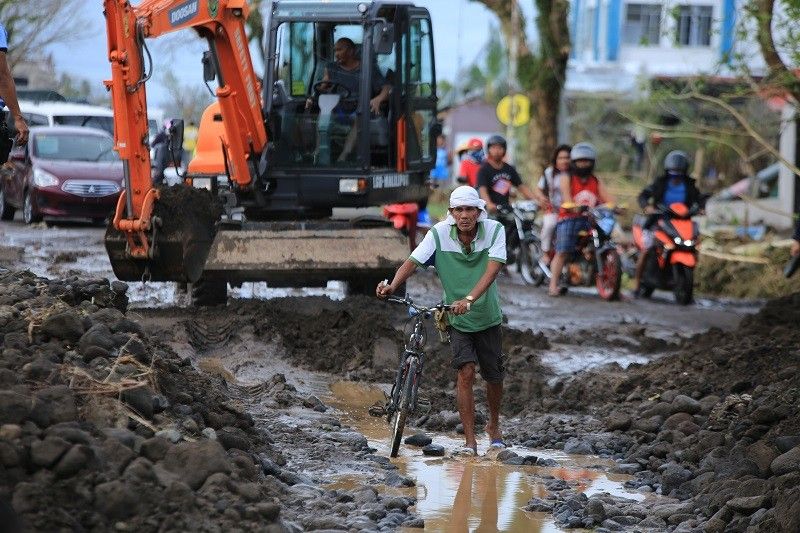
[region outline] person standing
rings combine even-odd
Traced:
[[[486,427],[491,447],[504,448],[499,422],[504,376],[501,333],[502,315],[498,291],[495,280],[506,260],[505,234],[501,223],[488,219],[484,200],[480,199],[475,189],[465,185],[456,188],[450,195],[448,218],[434,225],[408,259],[402,264],[389,285],[382,282],[376,287],[376,295],[383,299],[394,293],[420,266],[434,264],[444,291],[444,302],[450,306],[449,327],[453,369],[457,372],[457,402],[465,438],[465,446],[459,453],[477,455],[477,442],[475,434],[475,412],[473,388],[477,366],[486,384],[489,413],[489,422]]]
[[[7,106],[13,118],[16,131],[16,135],[15,140],[18,146],[26,144],[28,140],[29,130],[28,126],[20,110],[14,80],[9,67],[7,59],[8,47],[8,37],[6,29],[4,25],[0,22],[0,110],[3,110]],[[5,122],[5,111],[0,112],[3,124]]]

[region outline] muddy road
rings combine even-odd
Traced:
[[[403,445],[399,459],[388,461],[388,428],[383,420],[367,416],[368,407],[383,400],[389,387],[407,319],[404,310],[364,297],[346,297],[339,284],[317,289],[273,289],[258,283],[232,290],[227,308],[194,310],[173,284],[129,284],[127,317],[142,329],[137,334],[165,353],[175,374],[163,383],[173,405],[159,418],[128,424],[130,430],[152,439],[158,432],[187,447],[219,432],[230,460],[237,459],[225,494],[202,483],[193,507],[204,517],[202,530],[224,529],[239,516],[257,524],[259,512],[272,531],[390,531],[423,527],[431,531],[559,531],[577,528],[642,531],[790,531],[800,470],[800,428],[784,407],[787,383],[797,379],[797,340],[788,326],[764,327],[765,322],[794,320],[780,306],[758,313],[763,303],[700,298],[692,307],[676,307],[667,294],[648,301],[601,302],[591,291],[574,291],[564,298],[548,298],[544,290],[526,286],[513,273],[498,280],[506,316],[504,343],[509,373],[502,421],[510,448],[500,453],[488,450],[485,434],[479,443],[479,459],[452,458],[449,453],[461,443],[447,348],[431,331],[423,394],[430,395],[432,410],[414,419],[405,434],[420,433],[444,448],[444,457],[427,457],[414,445]],[[0,224],[0,266],[80,286],[81,280],[113,277],[102,246],[103,229],[79,224],[25,226],[14,222]],[[237,424],[217,422],[212,400],[201,406],[178,394],[181,373],[192,371],[193,388],[206,386],[220,402],[236,402]],[[440,292],[433,273],[419,273],[408,285],[413,299],[433,303]],[[749,369],[752,354],[741,347],[756,346],[766,339],[782,370]],[[117,529],[149,530],[149,522],[123,516]],[[17,486],[0,493],[0,500],[28,502]],[[87,365],[114,367],[107,354],[98,362],[84,354]],[[480,383],[476,390],[479,420],[486,416]],[[755,466],[737,470],[731,466],[737,454]],[[18,430],[0,430],[0,442]],[[15,423],[24,439],[31,428]],[[279,505],[279,514],[260,499]],[[179,490],[169,485],[164,498]],[[32,518],[40,510],[29,503]]]

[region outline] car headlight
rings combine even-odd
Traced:
[[[685,246],[692,246],[694,244],[692,240],[685,240],[684,243]]]
[[[679,237],[675,237],[674,240],[675,243],[679,245],[682,243],[682,239]]]
[[[34,168],[33,173],[33,181],[36,186],[41,187],[46,187],[57,186],[59,183],[59,179],[54,175],[39,168]]]

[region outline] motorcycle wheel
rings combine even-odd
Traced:
[[[543,254],[540,243],[536,240],[530,240],[523,243],[520,249],[520,256],[518,262],[518,268],[521,275],[526,284],[532,285],[537,287],[542,285],[546,279],[546,274],[538,264]]]
[[[640,295],[644,298],[650,298],[654,292],[655,288],[651,286],[643,284],[640,288]]]
[[[605,300],[609,301],[618,299],[620,293],[622,269],[620,256],[615,249],[610,249],[602,252],[601,259],[602,270],[596,274],[596,284],[599,295]]]
[[[675,264],[673,267],[673,277],[674,285],[673,292],[677,303],[681,305],[689,305],[693,300],[693,268],[680,264]]]

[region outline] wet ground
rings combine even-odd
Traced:
[[[417,501],[414,509],[430,531],[561,531],[551,513],[526,511],[524,506],[534,497],[544,498],[553,480],[567,480],[575,490],[588,496],[605,493],[635,502],[644,500],[646,496],[623,486],[630,477],[611,473],[614,461],[591,455],[569,455],[560,450],[514,447],[516,454],[552,460],[551,466],[509,466],[498,461],[482,441],[479,458],[425,457],[418,448],[404,445],[392,465],[344,452],[339,460],[323,459],[297,443],[310,442],[312,447],[332,431],[338,435],[363,434],[377,457],[388,457],[388,428],[384,420],[368,417],[367,407],[383,399],[387,384],[343,382],[340,376],[299,369],[284,357],[284,345],[279,337],[270,341],[248,329],[225,329],[225,317],[220,310],[217,320],[199,320],[174,284],[132,283],[129,292],[132,314],[198,369],[218,375],[231,385],[231,394],[242,400],[261,428],[275,437],[288,464],[329,489],[354,489],[370,485],[380,491],[414,497]],[[524,286],[515,274],[501,276],[499,284],[509,328],[545,333],[550,342],[540,353],[541,362],[556,377],[617,362],[622,368],[659,357],[679,340],[713,327],[731,330],[743,317],[758,310],[758,303],[700,298],[692,307],[675,307],[667,294],[650,301],[624,299],[619,302],[603,302],[590,290],[573,291],[564,298],[548,298],[544,289]],[[0,258],[37,274],[52,277],[113,277],[102,244],[103,229],[79,224],[27,226],[16,222],[0,224]],[[264,404],[257,388],[282,373],[301,396],[315,396],[334,409],[321,414],[292,408],[279,410],[272,397]],[[233,291],[228,310],[234,313],[238,299],[314,296],[343,299],[343,286],[332,282],[326,289],[271,289],[262,284],[247,284]],[[439,291],[434,275],[424,272],[408,284],[413,299],[434,302]],[[461,437],[454,432],[428,431],[428,435],[450,452],[461,444]],[[397,487],[386,480],[395,467],[401,478],[413,481],[412,487]],[[265,409],[274,414],[264,418]],[[302,519],[289,513],[288,519]]]

